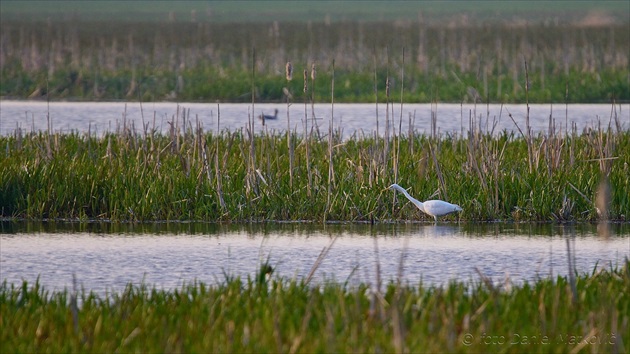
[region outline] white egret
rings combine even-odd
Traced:
[[[437,217],[447,215],[452,213],[459,212],[463,210],[460,206],[453,204],[440,200],[430,200],[422,202],[410,196],[408,192],[403,188],[397,184],[392,184],[388,189],[394,189],[402,193],[419,209],[426,214],[433,216],[437,223]]]

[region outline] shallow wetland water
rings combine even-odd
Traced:
[[[143,283],[161,289],[174,289],[196,281],[207,283],[223,282],[226,276],[253,276],[262,262],[268,261],[275,269],[274,276],[303,279],[308,276],[323,249],[332,246],[315,271],[312,281],[319,282],[329,281],[346,282],[351,285],[361,283],[377,283],[377,262],[383,281],[396,280],[400,275],[403,281],[412,284],[443,285],[451,281],[479,281],[481,274],[499,284],[518,284],[547,276],[567,275],[569,267],[569,254],[578,273],[589,273],[598,268],[618,267],[630,254],[630,224],[610,224],[610,237],[604,238],[597,235],[597,225],[587,224],[560,225],[499,223],[495,224],[391,224],[369,225],[345,224],[254,224],[222,225],[203,223],[161,223],[139,224],[17,222],[5,221],[0,223],[0,259],[1,279],[18,285],[23,279],[33,284],[37,279],[49,291],[72,287],[73,274],[82,288],[103,294],[120,291],[129,283]]]
[[[275,108],[279,110],[278,119],[270,120],[264,126],[257,120],[254,128],[257,133],[268,132],[283,134],[290,120],[291,129],[302,133],[305,106],[298,104],[291,105],[288,114],[286,104],[256,104],[252,115],[252,104],[228,104],[156,102],[152,103],[124,102],[67,102],[11,101],[3,100],[0,115],[0,135],[11,135],[18,128],[25,132],[49,131],[67,133],[72,132],[98,134],[117,131],[124,125],[136,127],[141,133],[143,127],[163,133],[169,133],[170,123],[186,115],[194,126],[198,123],[207,131],[227,130],[236,132],[249,126],[249,117],[257,117],[261,114],[273,114]],[[405,135],[410,131],[430,135],[435,127],[435,133],[452,135],[466,133],[472,124],[478,130],[498,133],[504,131],[518,133],[518,128],[507,114],[512,114],[520,128],[524,129],[527,106],[520,104],[458,104],[443,103],[437,104],[405,104],[401,109],[400,105],[391,106],[396,129],[399,125]],[[618,121],[621,129],[627,129],[630,120],[628,104],[572,104],[568,105],[532,104],[530,108],[530,123],[533,134],[547,133],[551,126],[558,132],[570,132],[574,126],[578,133],[588,128],[606,127],[610,123],[614,129]],[[334,107],[334,128],[340,130],[344,138],[370,136],[378,130],[376,123],[380,124],[380,135],[384,133],[386,104],[352,104],[336,103]],[[330,121],[331,105],[322,103],[313,107],[316,117],[316,124],[322,132],[327,132]],[[375,110],[377,106],[380,123]],[[308,112],[310,118],[311,109],[309,105]]]

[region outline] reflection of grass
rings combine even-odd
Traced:
[[[50,293],[37,284],[30,286],[25,283],[17,287],[4,283],[0,288],[0,347],[3,352],[113,352],[117,351],[172,352],[456,352],[464,351],[481,352],[570,352],[578,348],[596,352],[625,352],[630,341],[629,319],[630,301],[627,291],[630,286],[630,261],[620,267],[575,277],[575,287],[564,277],[545,279],[506,289],[501,285],[494,285],[484,277],[477,283],[453,283],[437,288],[390,283],[381,291],[366,284],[351,288],[336,283],[312,284],[275,278],[265,280],[230,278],[218,285],[193,284],[169,292],[131,284],[122,292],[103,299],[92,293],[64,291]]]
[[[0,137],[3,152],[0,156],[0,209],[3,216],[34,218],[62,218],[132,220],[197,220],[220,221],[273,220],[336,220],[359,221],[422,218],[416,209],[399,200],[394,204],[394,193],[383,188],[398,181],[419,199],[444,199],[461,205],[464,211],[461,217],[468,220],[592,220],[597,218],[595,204],[598,185],[605,175],[611,188],[609,214],[611,219],[628,220],[630,213],[629,189],[630,133],[613,127],[579,134],[554,132],[538,136],[526,135],[522,137],[504,133],[494,137],[471,125],[473,134],[463,137],[390,134],[389,139],[366,137],[341,141],[337,131],[331,139],[314,134],[308,140],[292,131],[290,136],[266,134],[253,136],[253,148],[247,131],[208,133],[189,120],[174,120],[170,134],[161,135],[127,126],[118,127],[118,132],[99,137],[74,134],[22,134]],[[293,185],[290,181],[290,155],[293,159]],[[291,156],[289,146],[295,147]]]
[[[630,41],[628,24],[609,24],[589,27],[577,24],[517,25],[508,23],[464,26],[432,25],[416,22],[390,22],[278,23],[120,23],[114,26],[105,22],[68,22],[34,23],[9,21],[1,23],[2,49],[0,95],[6,97],[27,98],[67,99],[104,100],[119,99],[151,101],[170,100],[241,102],[251,98],[251,50],[256,47],[256,92],[258,101],[279,101],[283,100],[284,68],[287,60],[291,60],[297,73],[316,63],[319,75],[314,92],[319,103],[330,98],[330,68],[334,59],[336,70],[335,98],[339,102],[368,102],[374,99],[374,71],[381,99],[384,92],[386,72],[390,72],[393,87],[391,100],[398,101],[403,48],[405,48],[404,69],[405,102],[456,102],[476,100],[496,102],[524,102],[524,59],[528,62],[530,77],[529,102],[609,102],[613,99],[630,100],[628,57]],[[291,81],[291,92],[302,92],[300,79]]]

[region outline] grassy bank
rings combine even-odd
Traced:
[[[405,86],[402,99],[408,102],[460,102],[464,101],[525,102],[526,60],[529,71],[529,90],[527,94],[530,102],[593,102],[630,101],[629,74],[630,32],[628,23],[613,21],[597,23],[568,22],[528,23],[457,21],[431,24],[422,18],[411,21],[338,21],[226,23],[220,22],[123,22],[114,24],[101,21],[24,21],[14,18],[0,23],[0,96],[8,98],[106,100],[251,102],[252,67],[255,68],[255,94],[258,102],[275,102],[284,100],[283,87],[287,88],[296,98],[302,99],[302,72],[316,65],[318,75],[310,91],[319,103],[330,98],[331,66],[335,62],[335,99],[339,102],[374,102],[375,88],[381,100],[385,97],[387,77],[391,84],[391,99],[400,101],[401,86]],[[285,81],[284,70],[287,61],[292,61],[296,77],[290,82]]]
[[[544,279],[518,286],[494,285],[482,276],[481,281],[467,284],[454,283],[438,288],[390,283],[381,290],[366,284],[353,288],[334,283],[308,285],[303,282],[278,279],[267,280],[265,272],[248,279],[229,279],[218,285],[192,284],[173,291],[165,291],[130,285],[122,292],[102,298],[92,293],[72,291],[50,292],[35,284],[10,285],[5,283],[0,287],[0,347],[3,352],[112,352],[116,351],[255,352],[484,352],[493,351],[528,352],[625,352],[630,342],[629,318],[630,308],[630,261],[620,267],[568,278]]]
[[[3,217],[127,220],[191,220],[224,221],[310,220],[379,221],[396,219],[429,220],[404,198],[384,188],[395,182],[404,186],[420,200],[441,199],[462,205],[464,212],[459,216],[464,220],[566,221],[599,219],[598,210],[614,220],[627,221],[630,216],[630,154],[630,132],[612,126],[581,133],[573,131],[566,135],[553,131],[535,136],[529,135],[525,126],[523,135],[504,133],[492,135],[471,123],[468,136],[429,136],[398,132],[399,122],[390,124],[383,137],[365,136],[342,141],[338,131],[303,134],[293,131],[289,134],[250,134],[248,129],[217,134],[206,131],[184,116],[170,123],[171,132],[165,135],[121,125],[116,132],[100,137],[88,134],[24,134],[17,130],[13,136],[0,136],[0,210]]]

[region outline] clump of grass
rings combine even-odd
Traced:
[[[576,352],[583,349],[598,352],[626,352],[630,341],[629,319],[630,299],[626,291],[630,286],[630,261],[618,267],[575,276],[575,301],[566,301],[574,295],[566,277],[558,277],[506,288],[478,281],[468,283],[452,282],[442,287],[389,283],[374,297],[374,290],[370,283],[349,287],[333,282],[314,284],[266,276],[271,269],[266,263],[255,278],[229,278],[216,285],[193,283],[172,291],[157,290],[146,285],[128,285],[124,291],[103,298],[91,292],[47,291],[39,283],[18,285],[3,283],[0,287],[0,348],[2,352],[83,351],[113,352],[119,351],[252,352],[434,352],[455,351]],[[72,296],[77,296],[79,307]]]

